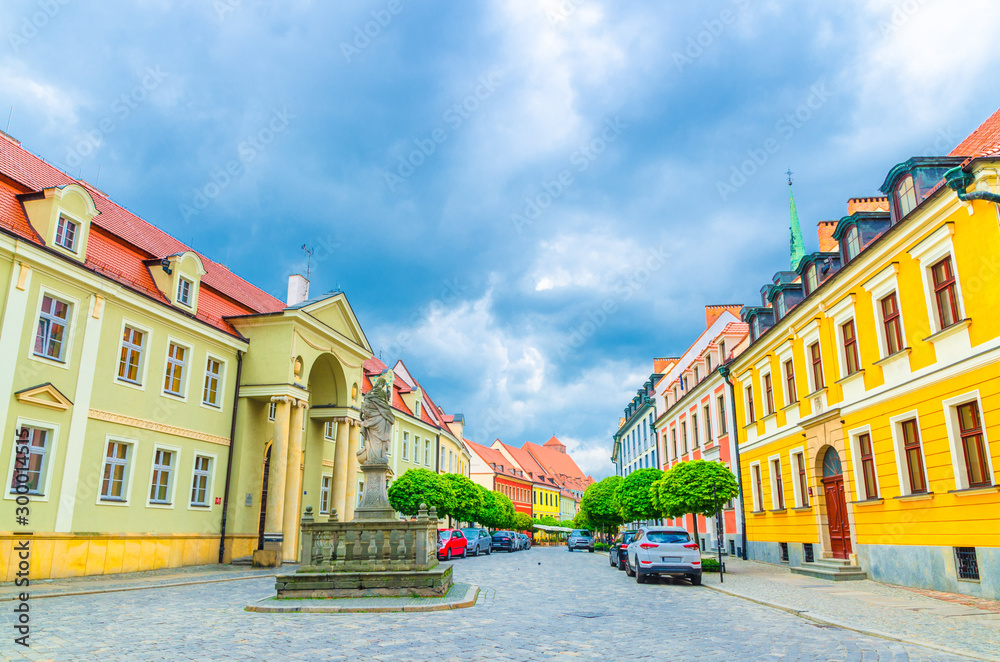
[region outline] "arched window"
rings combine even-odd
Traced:
[[[917,204],[913,179],[911,175],[907,175],[901,179],[896,188],[896,201],[898,212],[898,218],[902,218],[915,208]]]
[[[838,453],[833,447],[829,447],[824,455],[823,462],[823,477],[830,477],[837,476],[842,474],[842,464]]]
[[[856,257],[861,252],[860,239],[860,234],[856,225],[850,227],[846,235],[846,256],[848,261]]]

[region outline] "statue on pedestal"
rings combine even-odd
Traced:
[[[389,469],[387,453],[391,442],[392,426],[396,420],[391,407],[392,388],[394,377],[392,370],[387,370],[376,379],[370,391],[364,395],[361,411],[361,432],[365,445],[357,454],[364,477],[364,481],[360,504],[356,509],[354,519],[359,520],[384,519],[395,519],[395,512],[389,503],[387,493],[387,476]]]

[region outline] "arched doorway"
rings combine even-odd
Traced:
[[[822,464],[822,470],[828,529],[832,556],[838,559],[847,559],[852,550],[844,487],[844,480],[841,460],[836,448],[828,447],[823,457]]]
[[[264,550],[264,541],[265,525],[267,505],[267,498],[271,452],[272,444],[269,442],[266,447],[264,456],[260,506],[260,510],[258,534],[258,544],[257,549]]]

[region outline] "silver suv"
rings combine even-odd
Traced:
[[[572,552],[576,549],[587,549],[587,551],[593,553],[594,551],[595,540],[592,534],[589,530],[577,529],[573,529],[569,534],[567,538],[567,545],[568,551]]]
[[[681,527],[640,527],[635,537],[627,547],[626,564],[626,575],[636,578],[637,583],[645,583],[649,576],[686,576],[694,586],[701,585],[702,575],[700,547],[693,541],[687,531]]]

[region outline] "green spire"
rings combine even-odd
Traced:
[[[802,233],[792,189],[791,170],[786,173],[788,176],[788,182],[790,194],[790,266],[793,271],[797,270],[799,263],[805,256],[804,244]]]

